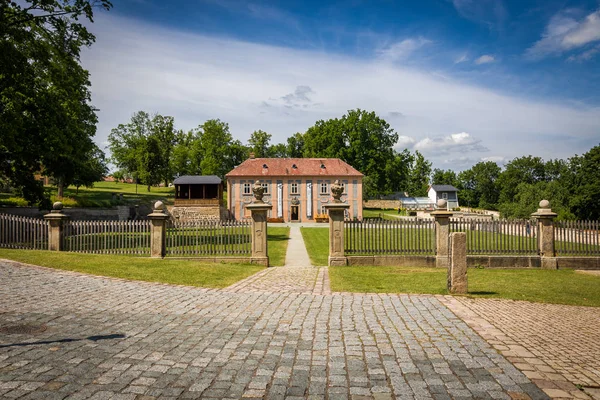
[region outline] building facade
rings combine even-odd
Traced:
[[[428,196],[431,201],[436,205],[438,200],[443,199],[447,201],[447,210],[451,210],[459,207],[458,196],[458,189],[450,185],[431,185],[428,190]]]
[[[245,206],[253,202],[252,186],[257,180],[266,188],[263,200],[273,206],[269,213],[268,218],[276,218],[285,222],[315,222],[317,218],[321,218],[327,213],[323,207],[332,200],[330,188],[336,179],[345,187],[341,200],[350,205],[346,218],[362,219],[362,174],[348,164],[339,159],[317,158],[249,158],[226,175],[227,183],[227,207],[236,220],[250,217],[250,213]]]

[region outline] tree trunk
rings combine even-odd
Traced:
[[[147,189],[148,192],[152,191],[151,190],[151,186],[152,185],[148,184]]]
[[[57,190],[57,197],[60,199],[62,199],[64,194],[64,180],[61,178],[58,179]]]

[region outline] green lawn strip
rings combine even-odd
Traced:
[[[469,268],[468,273],[469,297],[498,298],[538,302],[600,307],[600,277],[576,273],[571,270],[558,270],[554,271],[533,269],[475,269]],[[401,293],[446,294],[446,270],[433,268],[387,267],[355,267],[329,267],[331,287],[333,291],[368,293]]]
[[[4,258],[35,265],[96,275],[135,280],[215,288],[221,288],[226,287],[261,270],[262,266],[247,264],[223,263],[209,263],[191,260],[173,259],[154,259],[147,257],[138,257],[61,252],[26,250],[0,249],[0,258]]]
[[[399,214],[397,209],[373,209],[363,208],[363,218],[380,218],[392,220],[397,220],[399,216],[405,215],[405,212],[402,212]]]
[[[290,227],[276,227],[268,226],[268,248],[269,262],[271,266],[282,266],[285,264],[285,260],[289,238]]]
[[[329,228],[310,228],[302,227],[300,228],[307,251],[312,264],[316,266],[323,266],[328,265],[329,243]]]

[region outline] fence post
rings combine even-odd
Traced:
[[[554,233],[554,218],[558,215],[551,211],[549,200],[542,200],[539,204],[539,210],[531,215],[538,220],[538,247],[540,256],[541,266],[542,269],[559,269],[555,252]]]
[[[467,271],[466,242],[466,232],[454,232],[450,234],[450,266],[448,270],[448,289],[451,294],[467,294],[468,290]]]
[[[437,203],[438,210],[431,213],[435,220],[435,231],[436,239],[435,237],[436,249],[436,267],[441,268],[449,268],[449,241],[450,225],[449,227],[450,218],[453,214],[452,212],[446,211],[447,207],[447,201],[441,198]]]
[[[344,188],[340,185],[337,179],[331,186],[331,190],[333,199],[331,203],[322,206],[328,211],[329,217],[329,251],[328,266],[344,266],[348,263],[344,253],[344,219],[345,211],[349,208],[349,204],[342,203],[341,196]]]
[[[157,201],[154,205],[154,209],[152,213],[147,216],[151,221],[151,229],[150,248],[151,257],[156,258],[163,258],[166,254],[166,222],[170,215],[164,212],[164,205],[162,201]]]
[[[63,240],[64,222],[69,220],[70,217],[62,212],[63,206],[62,202],[56,202],[53,204],[53,208],[50,213],[44,215],[44,219],[49,222],[48,243],[48,250],[53,251],[63,251]]]
[[[268,249],[267,214],[268,210],[272,209],[272,205],[264,202],[262,199],[264,194],[264,187],[262,187],[258,179],[253,186],[253,191],[254,199],[253,203],[245,207],[251,211],[252,225],[252,251],[250,263],[254,264],[259,264],[268,267],[269,265]]]

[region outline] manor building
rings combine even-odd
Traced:
[[[330,186],[336,179],[345,187],[341,200],[350,205],[345,217],[353,219],[362,219],[362,174],[344,161],[334,158],[255,158],[251,157],[235,168],[226,175],[227,183],[227,206],[231,214],[237,219],[250,218],[250,213],[245,206],[253,202],[252,185],[258,180],[266,190],[263,200],[274,207],[269,212],[268,218],[276,218],[285,222],[315,222],[326,217],[326,210],[322,207],[332,201]]]

